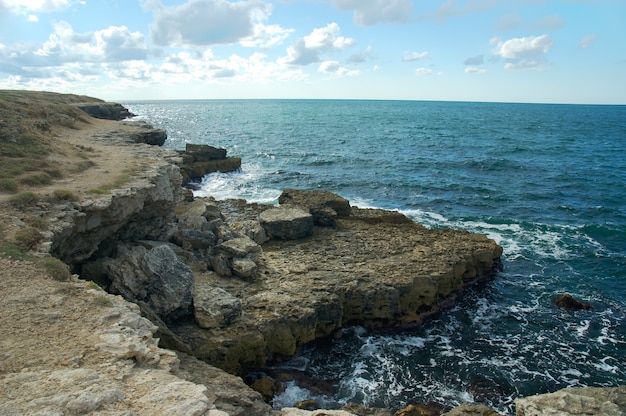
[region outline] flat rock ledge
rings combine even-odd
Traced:
[[[329,336],[347,325],[357,324],[372,327],[417,324],[425,317],[450,304],[466,285],[491,276],[499,269],[502,248],[491,239],[464,231],[428,229],[395,212],[354,207],[340,209],[341,216],[335,211],[333,226],[314,226],[310,207],[288,203],[279,207],[249,204],[241,200],[216,201],[209,199],[198,199],[192,203],[179,205],[177,212],[186,227],[194,223],[201,230],[214,229],[215,247],[194,252],[195,291],[205,293],[216,286],[240,302],[229,301],[227,305],[235,305],[236,317],[229,312],[228,324],[220,317],[220,324],[202,325],[187,321],[171,324],[170,328],[200,359],[234,374],[242,374],[265,366],[269,360],[292,356],[300,346],[316,339]],[[248,277],[236,272],[236,263],[243,260],[256,269]],[[199,215],[207,208],[212,212],[211,221]],[[236,242],[240,249],[225,249]],[[201,307],[207,309],[206,296]],[[320,204],[308,204],[316,210]],[[328,195],[320,195],[326,201]]]

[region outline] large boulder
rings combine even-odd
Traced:
[[[294,240],[306,237],[312,233],[314,224],[313,217],[309,212],[297,207],[283,206],[273,208],[260,213],[259,218],[261,226],[264,228],[268,236],[272,238],[287,240]]]
[[[348,217],[351,213],[351,207],[348,200],[333,193],[321,190],[305,190],[287,189],[283,191],[278,200],[281,205],[289,205],[298,206],[309,210],[313,217],[315,224],[321,226],[335,226],[336,222],[336,217]]]
[[[171,321],[189,315],[191,311],[192,295],[194,284],[194,277],[188,266],[178,259],[171,247],[166,244],[159,245],[151,249],[147,249],[143,246],[135,246],[120,244],[117,248],[117,256],[113,258],[107,257],[87,265],[83,269],[84,276],[93,280],[102,280],[103,277],[110,281],[109,291],[121,295],[126,299],[132,302],[145,302],[155,314],[166,321]]]
[[[228,326],[241,315],[242,310],[241,301],[222,288],[203,285],[197,285],[194,290],[193,298],[194,302],[194,317],[199,326],[207,329]]]
[[[626,415],[626,385],[614,388],[570,388],[551,393],[515,399],[517,416],[572,416],[576,415],[599,416],[618,416]]]

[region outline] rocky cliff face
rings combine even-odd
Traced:
[[[181,177],[178,169],[166,161],[155,161],[153,165],[136,174],[124,188],[113,190],[111,195],[92,200],[58,206],[59,212],[50,228],[53,234],[50,249],[51,254],[69,264],[75,266],[85,262],[96,253],[109,253],[118,242],[143,240],[166,240],[175,226],[174,207],[182,198],[180,185]]]

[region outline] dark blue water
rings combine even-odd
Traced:
[[[273,204],[283,188],[326,189],[348,198],[353,205],[400,210],[426,226],[459,228],[486,234],[504,247],[504,270],[488,285],[471,290],[454,308],[433,318],[420,327],[400,332],[371,331],[349,327],[340,340],[321,342],[307,348],[290,365],[313,377],[331,380],[338,386],[336,394],[320,397],[294,384],[274,402],[281,407],[310,396],[329,406],[350,401],[395,409],[413,401],[452,404],[466,401],[489,404],[501,412],[513,413],[513,398],[573,386],[617,386],[626,382],[626,106],[609,106],[382,101],[262,100],[135,102],[125,105],[151,123],[168,131],[167,147],[182,148],[186,142],[205,143],[228,149],[230,155],[244,158],[241,172],[209,175],[203,182],[203,194],[223,198],[234,197]],[[557,309],[552,300],[564,291],[592,305],[591,311],[568,312]]]

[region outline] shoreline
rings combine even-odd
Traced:
[[[435,304],[494,267],[494,260],[502,253],[488,239],[450,230],[426,230],[401,215],[381,210],[361,210],[357,208],[335,219],[334,227],[316,226],[306,238],[288,241],[279,240],[255,242],[259,232],[255,217],[269,208],[232,201],[198,200],[182,204],[181,179],[173,163],[179,156],[172,151],[152,146],[129,143],[129,128],[116,123],[89,121],[88,130],[58,130],[74,139],[67,142],[70,147],[91,147],[92,159],[101,166],[51,184],[45,192],[69,188],[76,192],[78,200],[40,206],[32,214],[54,219],[47,227],[54,242],[36,247],[42,257],[49,249],[67,262],[81,267],[84,279],[95,270],[85,273],[85,263],[101,263],[101,269],[114,274],[114,268],[135,261],[117,256],[119,240],[131,244],[127,250],[139,250],[141,255],[163,246],[177,251],[171,244],[172,229],[212,233],[225,241],[235,240],[244,246],[214,248],[223,243],[198,242],[197,233],[179,234],[177,258],[184,258],[191,275],[191,302],[184,301],[171,311],[165,306],[159,315],[153,296],[143,297],[128,288],[132,283],[101,282],[139,304],[140,308],[122,301],[120,297],[81,288],[84,283],[73,278],[67,283],[78,296],[95,296],[154,317],[160,330],[136,317],[144,334],[151,331],[175,344],[191,346],[196,355],[227,368],[236,373],[267,361],[270,356],[289,356],[301,345],[322,335],[328,336],[348,322],[362,321],[382,325],[419,317],[410,314]],[[152,337],[142,339],[147,352],[122,353],[125,371],[134,374],[146,370],[179,375],[189,371],[189,360],[157,348]],[[219,400],[201,399],[210,395],[205,388],[191,386],[198,406],[205,406],[205,414],[272,414],[273,410],[263,406],[258,393],[253,393],[236,377],[228,380],[251,399],[242,413],[215,407]],[[204,329],[197,328],[199,299],[215,298],[215,292],[205,293],[210,288],[220,288],[223,302],[216,306],[228,309],[235,317],[204,321]],[[96,408],[132,407],[142,400],[137,394],[126,393],[128,386],[116,386],[107,397],[91,401]],[[428,276],[426,284],[400,278],[393,291],[364,278],[373,271],[387,279],[397,279],[409,270],[416,276]],[[102,194],[94,194],[89,191],[114,181],[126,164],[135,169],[125,183]],[[14,234],[22,225],[25,211],[3,214],[14,226],[7,235]],[[461,236],[468,239],[469,245],[457,252],[447,247]],[[366,251],[352,244],[359,241],[377,242],[379,246]],[[61,365],[75,369],[84,368],[85,358]],[[221,269],[212,262],[217,255],[226,259],[228,267]],[[430,264],[418,266],[411,258],[431,258]],[[178,325],[172,311],[185,314],[187,320]],[[60,317],[44,315],[51,323],[65,321],[65,312]],[[216,305],[209,303],[202,306],[208,315],[214,314]],[[307,295],[311,289],[324,294],[316,299]],[[45,362],[39,371],[41,377],[49,375]],[[253,310],[260,314],[256,320],[247,319]],[[207,383],[207,376],[194,379],[196,383]],[[294,297],[302,300],[296,309],[292,304]],[[381,232],[390,241],[380,245]],[[99,317],[93,317],[111,323],[117,319]],[[418,294],[430,293],[427,303]],[[236,345],[235,352],[224,348],[228,345]],[[18,267],[33,265],[19,260]],[[69,300],[58,300],[59,309]],[[390,263],[396,268],[396,274],[389,271]],[[80,347],[91,352],[94,345]],[[3,293],[3,299],[10,299],[11,293]],[[38,286],[46,286],[45,281],[37,280]],[[354,275],[363,276],[354,284]],[[69,312],[67,319],[78,319]],[[329,241],[333,251],[325,250]],[[178,403],[182,396],[170,399]],[[12,197],[5,196],[3,204]],[[362,258],[355,257],[362,250]]]

